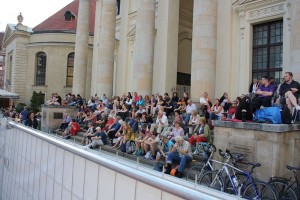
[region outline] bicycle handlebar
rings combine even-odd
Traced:
[[[232,159],[232,156],[228,149],[227,148],[225,153],[223,153],[223,152],[220,148],[219,150],[219,154],[224,158],[228,158]]]

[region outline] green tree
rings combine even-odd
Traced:
[[[38,93],[35,91],[34,90],[30,101],[30,110],[36,113],[41,111],[41,106],[44,102],[44,95],[41,91]]]

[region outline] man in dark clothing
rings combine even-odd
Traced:
[[[91,137],[92,142],[91,143],[87,145],[87,147],[92,149],[99,145],[102,146],[102,145],[106,145],[107,143],[107,136],[105,132],[100,130],[102,129],[99,127],[97,127],[96,130],[95,136],[93,137]]]
[[[300,88],[300,84],[296,81],[293,80],[293,74],[290,72],[286,72],[284,76],[284,82],[285,83],[281,84],[279,92],[280,96],[284,97],[286,101],[286,103],[292,114],[293,108],[294,106],[295,108],[295,109],[299,111],[300,110],[300,106],[298,105],[297,104],[297,95],[299,94]]]

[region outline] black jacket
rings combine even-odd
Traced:
[[[35,129],[37,129],[38,125],[37,119],[35,117],[32,121],[31,118],[29,118],[28,120],[27,118],[26,125]]]
[[[291,88],[297,88],[298,90],[298,92],[294,93],[293,93],[296,98],[297,98],[297,95],[300,91],[300,86],[298,82],[293,80],[290,84],[285,83],[281,84],[279,92],[280,96],[283,96],[286,92],[291,90]]]

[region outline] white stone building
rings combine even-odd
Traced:
[[[10,90],[20,95],[20,101],[29,101],[32,91],[43,91],[48,99],[52,92],[57,92],[62,95],[68,92],[79,93],[87,98],[94,94],[121,95],[122,93],[135,91],[142,95],[156,93],[172,92],[179,88],[184,88],[189,91],[193,101],[197,101],[204,91],[208,92],[211,98],[220,97],[225,91],[229,93],[231,98],[248,92],[248,88],[253,77],[259,78],[265,75],[273,76],[279,82],[284,72],[289,71],[294,72],[294,79],[300,80],[300,0],[119,0],[76,0],[59,12],[65,15],[69,10],[77,25],[76,31],[55,31],[53,25],[57,21],[48,24],[53,29],[38,31],[39,25],[33,29],[18,29],[18,25],[8,25],[4,37],[4,45],[6,49],[6,82]],[[38,76],[39,71],[36,63],[39,53],[45,53],[44,80],[40,80]],[[75,53],[74,62],[74,73],[70,76],[68,61],[69,53]],[[55,20],[65,20],[63,15]]]

